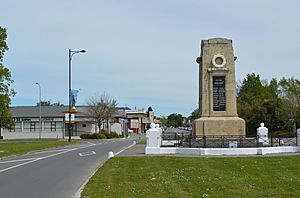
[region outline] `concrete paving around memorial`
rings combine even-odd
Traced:
[[[132,156],[132,157],[151,156],[168,156],[187,157],[206,157],[204,158],[211,157],[262,157],[281,156],[291,156],[300,155],[300,153],[279,153],[275,154],[257,155],[202,155],[184,154],[164,154],[146,155],[145,153],[145,149],[146,145],[144,144],[137,144],[119,154],[117,157],[123,157],[127,156],[128,157]]]
[[[107,160],[108,153],[111,151],[115,153],[120,152],[133,145],[133,141],[139,140],[134,137],[128,139],[96,140],[85,141],[80,144],[72,145],[64,147],[56,148],[30,153],[26,155],[15,157],[10,157],[0,160],[0,197],[11,198],[21,198],[28,197],[33,198],[74,197],[82,187],[90,176],[94,173],[97,168]]]
[[[143,156],[169,156],[188,157],[262,157],[281,156],[289,156],[300,155],[300,152],[296,153],[278,153],[274,154],[256,155],[205,155],[185,154],[165,154],[147,155],[145,154],[145,150],[146,144],[136,144],[118,155],[117,157],[132,156],[138,156],[136,157]],[[173,128],[168,128],[167,131],[169,133],[177,133],[188,132],[179,129]],[[135,139],[144,140],[145,138],[145,134],[140,136],[138,136],[140,137]]]

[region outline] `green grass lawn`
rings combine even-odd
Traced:
[[[242,157],[238,158],[226,157],[222,158],[210,157],[140,157],[116,157],[109,160],[100,168],[90,180],[81,195],[82,198],[109,198],[114,197],[130,198],[134,197],[161,198],[165,198],[208,197],[256,197],[281,197],[285,198],[289,197],[300,197],[300,156],[286,156],[282,157]]]
[[[146,140],[139,140],[138,139],[137,144],[146,144]]]
[[[20,155],[25,154],[31,151],[33,151],[45,149],[49,148],[62,146],[71,144],[78,143],[77,141],[67,142],[69,141],[61,140],[44,140],[40,141],[34,140],[24,140],[20,141],[1,141],[0,144],[0,158],[7,156],[16,155]]]

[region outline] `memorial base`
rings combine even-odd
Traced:
[[[200,118],[195,120],[194,123],[194,131],[196,135],[200,135],[204,136],[204,135],[208,136],[211,135],[222,136],[229,135],[240,136],[244,136],[246,135],[245,130],[245,122],[242,118],[236,117],[202,117]]]

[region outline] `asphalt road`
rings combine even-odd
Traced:
[[[186,130],[175,128],[167,128],[165,131],[165,133],[189,133],[191,132]]]
[[[6,158],[4,160],[0,160],[0,197],[7,198],[73,198],[89,177],[89,176],[93,174],[97,168],[107,160],[108,153],[112,150],[115,154],[123,150],[131,145],[135,139],[129,139],[101,140],[88,141],[78,145],[73,145],[61,148],[57,148],[28,154],[23,156]]]

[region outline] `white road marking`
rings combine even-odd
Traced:
[[[81,186],[76,193],[75,192],[74,198],[80,198],[80,196],[83,190],[85,185],[87,184],[90,179],[97,171],[100,167],[102,167],[105,162],[105,161],[99,165],[101,166],[94,170],[96,171],[92,172],[94,173],[90,175]],[[129,146],[124,149],[123,149],[115,154],[115,156],[119,154],[125,150],[135,145],[136,144],[135,140],[132,145]],[[103,143],[98,143],[101,144]]]
[[[79,153],[79,156],[84,157],[85,156],[94,155],[97,153],[94,151],[86,151],[88,152]]]
[[[89,145],[85,146],[72,149],[70,149],[57,153],[46,156],[39,158],[34,158],[30,161],[25,162],[17,165],[13,166],[0,170],[0,173],[13,169],[19,167],[35,162],[41,160],[45,159],[58,155],[66,153],[72,151],[85,148],[90,147],[96,145],[96,144],[88,142]]]
[[[61,151],[72,150],[70,149],[62,149],[60,150],[51,150],[38,152],[32,153],[35,154],[42,154],[46,153],[57,152]]]
[[[38,159],[36,158],[26,158],[24,159],[13,160],[7,161],[2,161],[4,162],[0,161],[0,164],[11,163],[24,161],[28,161]]]
[[[115,156],[119,154],[129,148],[135,145],[136,143],[134,140],[133,144],[127,147],[116,153],[115,152]]]

